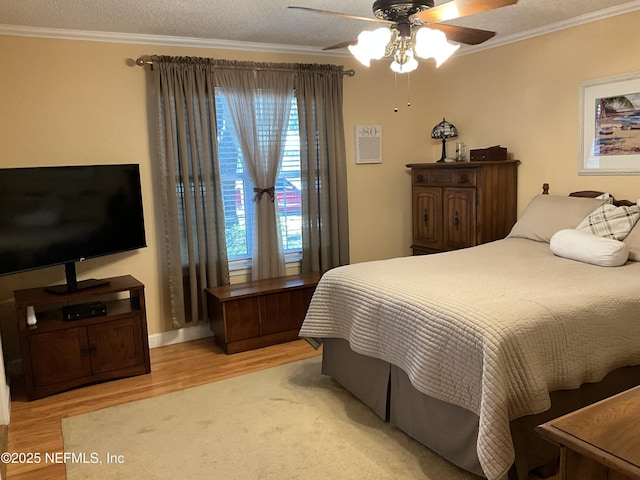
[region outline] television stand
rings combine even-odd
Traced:
[[[32,400],[81,386],[104,381],[149,373],[150,363],[144,291],[144,285],[130,275],[107,278],[107,285],[63,294],[50,294],[45,287],[14,291],[14,295],[21,347],[21,352],[27,398]],[[63,309],[67,306],[97,301],[104,302],[107,314],[71,321],[65,320]],[[33,326],[28,323],[28,307],[33,307],[37,322]]]
[[[62,295],[82,290],[108,285],[110,281],[103,279],[89,279],[76,282],[76,289],[71,289],[69,284],[64,284],[46,287],[45,290],[49,293],[58,295]]]
[[[81,290],[107,285],[109,284],[109,280],[99,279],[89,279],[78,282],[76,273],[75,262],[68,262],[64,264],[65,268],[66,284],[59,285],[48,287],[46,287],[46,292],[58,295],[63,295]]]

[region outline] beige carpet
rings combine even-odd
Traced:
[[[465,480],[478,478],[454,467],[381,420],[366,407],[330,379],[320,374],[320,357],[282,366],[149,399],[130,403],[75,417],[66,418],[62,422],[65,452],[84,455],[85,463],[67,462],[68,480],[91,479],[234,479],[238,480],[325,479],[378,479]],[[113,459],[122,463],[107,463],[108,454]]]

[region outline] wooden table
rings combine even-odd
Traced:
[[[538,432],[547,439],[561,446],[559,480],[621,480],[640,479],[640,386],[619,394],[548,422],[537,427]]]

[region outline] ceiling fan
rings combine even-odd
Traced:
[[[355,39],[324,48],[326,50],[348,47],[352,54],[364,65],[369,66],[371,60],[387,57],[394,57],[390,68],[398,73],[406,73],[415,69],[418,65],[415,55],[424,58],[435,58],[437,67],[459,48],[460,43],[476,45],[486,41],[495,36],[495,32],[440,23],[447,21],[515,4],[519,0],[453,0],[434,7],[434,0],[376,0],[373,5],[374,18],[364,17],[300,6],[288,6],[292,9],[378,23],[386,26],[373,31],[364,31]],[[448,40],[458,43],[454,46]]]

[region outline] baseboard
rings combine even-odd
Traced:
[[[208,322],[201,325],[165,332],[149,335],[149,347],[154,348],[190,341],[208,337],[213,335]]]

